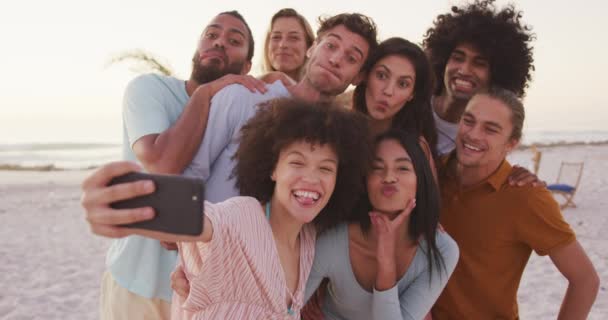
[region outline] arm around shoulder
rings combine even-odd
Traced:
[[[148,171],[156,173],[162,173],[177,174],[181,173],[192,160],[202,141],[209,115],[210,101],[211,97],[208,90],[199,86],[194,92],[176,121],[165,129],[159,132],[146,135],[139,138],[132,144],[132,148],[136,156]],[[164,108],[162,105],[156,108]]]

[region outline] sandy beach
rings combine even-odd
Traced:
[[[0,171],[0,256],[2,260],[0,264],[0,319],[98,319],[98,288],[104,266],[105,252],[110,240],[91,235],[89,231],[79,204],[80,192],[79,185],[89,171]],[[563,214],[576,232],[579,240],[589,255],[600,275],[601,289],[588,319],[608,319],[608,231],[608,216],[605,212],[608,202],[608,145],[547,146],[539,149],[543,152],[539,173],[539,177],[550,183],[555,181],[559,167],[560,161],[585,161],[585,166],[580,188],[575,198],[578,208],[564,210]],[[520,315],[522,319],[556,319],[567,283],[548,258],[533,255],[524,274],[519,293]],[[531,168],[531,150],[517,150],[509,158],[512,162]]]

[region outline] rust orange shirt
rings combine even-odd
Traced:
[[[575,234],[563,217],[557,203],[550,192],[545,187],[509,187],[507,179],[513,167],[505,160],[489,178],[474,186],[462,189],[453,174],[447,173],[440,175],[440,182],[442,201],[441,224],[457,243],[460,249],[460,259],[446,287],[432,310],[433,319],[518,319],[517,292],[524,269],[533,250],[540,255],[547,255],[575,240]],[[453,152],[449,159],[454,158]]]

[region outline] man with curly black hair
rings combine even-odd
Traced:
[[[454,149],[458,122],[468,102],[474,94],[485,91],[491,86],[499,86],[516,93],[519,97],[523,97],[531,79],[531,73],[534,69],[531,43],[535,37],[530,28],[521,21],[522,13],[511,4],[499,10],[494,6],[494,0],[478,0],[462,7],[452,7],[451,12],[439,15],[435,20],[433,27],[427,30],[423,41],[423,45],[428,54],[436,80],[435,92],[432,102],[438,133],[438,152],[443,155]]]

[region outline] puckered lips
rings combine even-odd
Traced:
[[[200,59],[202,60],[209,59],[218,59],[225,63],[226,59],[226,54],[222,50],[216,49],[209,49],[204,52],[200,55]]]
[[[386,197],[391,197],[397,193],[398,191],[397,187],[393,185],[385,185],[381,187],[381,194]]]
[[[318,191],[310,189],[295,189],[291,192],[298,204],[306,208],[314,206],[322,197],[322,193]]]
[[[383,100],[379,101],[377,101],[374,106],[376,110],[377,111],[383,113],[387,112],[389,108],[389,105],[387,101]]]
[[[319,67],[323,70],[330,74],[330,75],[334,77],[339,81],[341,81],[341,77],[340,76],[332,67],[323,65],[322,64],[318,64]]]

